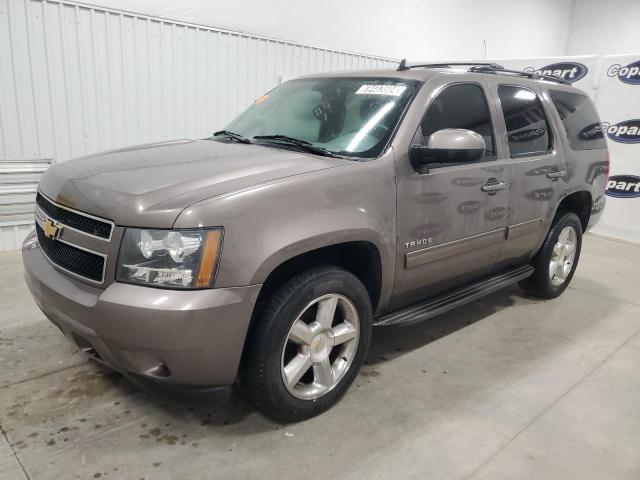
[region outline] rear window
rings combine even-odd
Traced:
[[[598,114],[592,102],[587,96],[580,94],[555,90],[550,90],[549,94],[559,114],[565,129],[571,148],[575,150],[602,149],[607,147]]]

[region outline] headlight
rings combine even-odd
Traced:
[[[212,286],[215,277],[222,238],[222,229],[188,230],[155,230],[127,228],[123,238],[118,260],[116,280],[122,282],[169,288],[208,288]]]

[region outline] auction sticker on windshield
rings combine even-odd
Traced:
[[[368,94],[379,95],[396,96],[400,96],[404,91],[407,88],[406,85],[373,85],[365,84],[360,87],[356,92],[356,94]]]

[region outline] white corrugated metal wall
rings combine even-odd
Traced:
[[[200,138],[223,126],[257,97],[279,83],[280,79],[323,71],[376,68],[394,65],[395,60],[326,49],[234,32],[63,1],[21,0],[0,0],[0,165],[23,158],[51,158],[56,162],[115,147],[175,138]],[[25,229],[23,211],[17,226],[16,208],[0,210],[0,250],[17,249]],[[0,208],[15,198],[0,189]]]

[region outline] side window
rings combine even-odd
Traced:
[[[553,103],[557,110],[564,126],[571,148],[575,150],[600,149],[606,148],[606,141],[603,134],[599,117],[597,112],[592,102],[587,96],[580,94],[556,90],[550,90],[549,93]]]
[[[528,88],[517,86],[503,86],[498,87],[498,92],[506,125],[507,133],[511,156],[518,156],[544,153],[551,149],[551,138],[549,132],[549,124],[540,101],[535,93]]]
[[[431,103],[422,120],[420,128],[422,137],[421,144],[426,145],[431,134],[439,130],[449,128],[466,129],[474,131],[484,137],[486,148],[486,157],[496,156],[492,124],[486,99],[482,88],[475,84],[455,84],[445,88]]]

